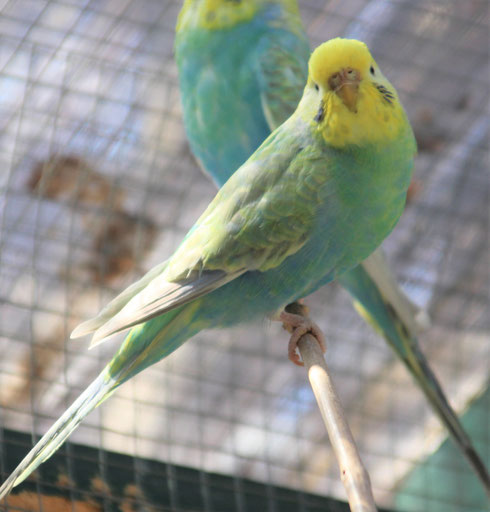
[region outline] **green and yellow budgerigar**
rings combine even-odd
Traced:
[[[220,187],[275,128],[292,114],[300,98],[307,75],[306,63],[310,52],[307,38],[302,25],[296,0],[249,0],[245,2],[232,2],[225,0],[185,0],[178,22],[175,46],[185,125],[191,147],[201,167]],[[356,308],[387,341],[412,374],[433,408],[487,486],[488,477],[482,464],[418,346],[416,309],[397,286],[380,248],[358,266],[336,276],[338,282],[352,294]],[[349,137],[353,146],[358,144],[357,136],[341,125],[328,143],[342,146]],[[373,70],[372,80],[387,104],[394,100],[392,92]],[[369,120],[369,124],[356,126],[359,131],[382,131],[388,122],[380,118]],[[329,124],[339,123],[337,112],[331,112]]]
[[[170,258],[155,268],[110,303],[97,317],[82,324],[72,333],[74,337],[94,332],[93,343],[97,343],[114,333],[132,328],[116,354],[101,373],[48,431],[3,484],[0,490],[1,498],[22,481],[57,449],[90,411],[106,399],[123,383],[147,367],[167,356],[183,343],[203,329],[230,326],[266,317],[283,319],[295,327],[294,336],[305,327],[298,319],[282,313],[286,305],[309,294],[367,257],[392,230],[403,210],[412,171],[415,146],[412,130],[394,88],[383,75],[366,46],[357,40],[334,39],[318,47],[309,59],[309,77],[297,109],[288,120],[278,127],[224,185]]]

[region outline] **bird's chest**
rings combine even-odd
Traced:
[[[323,218],[325,222],[320,221],[317,227],[317,238],[323,240],[321,250],[327,253],[335,254],[337,258],[335,273],[338,274],[360,262],[375,250],[392,230],[399,218],[405,205],[406,191],[410,181],[412,169],[412,156],[401,146],[379,150],[370,149],[339,153],[324,206]]]

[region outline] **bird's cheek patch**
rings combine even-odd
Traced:
[[[318,111],[314,118],[314,122],[315,120],[318,124],[319,123],[324,120],[325,114],[325,106],[323,100],[321,103]]]

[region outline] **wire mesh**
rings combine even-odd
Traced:
[[[1,0],[0,5],[0,352],[1,426],[38,434],[44,432],[103,366],[118,345],[115,340],[87,353],[85,341],[70,341],[67,336],[76,323],[96,313],[113,295],[149,268],[169,255],[213,196],[215,187],[200,173],[188,149],[182,125],[173,43],[175,22],[182,3],[168,0]],[[459,410],[485,386],[489,369],[488,264],[488,8],[487,1],[409,0],[332,1],[300,0],[303,20],[313,46],[340,34],[366,40],[387,77],[396,85],[415,128],[419,146],[413,194],[400,224],[384,244],[401,284],[414,301],[431,312],[432,326],[420,339],[453,404]],[[96,447],[234,476],[238,490],[241,477],[326,495],[343,496],[337,468],[304,373],[287,362],[284,334],[276,323],[200,333],[169,358],[133,379],[86,419],[71,439]],[[404,369],[381,340],[356,316],[344,291],[331,283],[309,299],[313,317],[325,332],[329,345],[328,360],[380,504],[391,505],[396,485],[445,435]]]

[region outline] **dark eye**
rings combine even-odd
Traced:
[[[373,66],[371,66],[370,68],[370,72],[374,77],[375,73],[375,70]]]
[[[319,91],[319,88],[318,84],[315,83],[314,86],[316,91]]]

